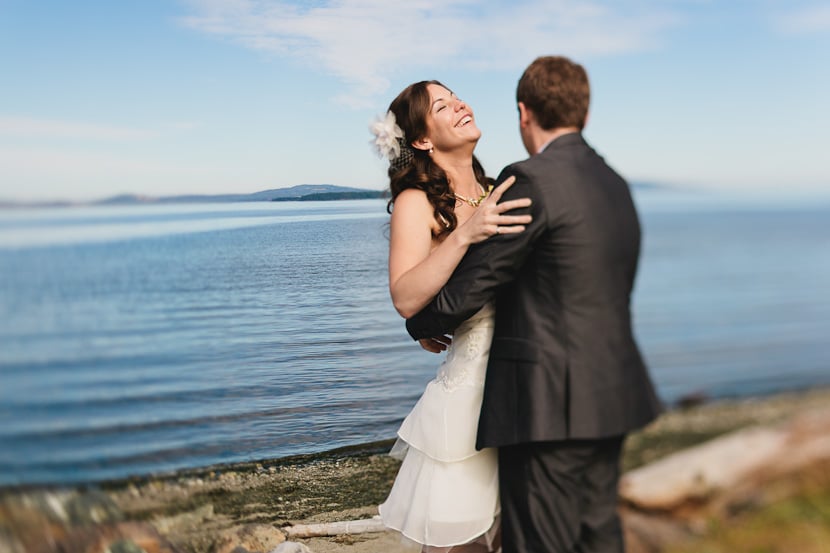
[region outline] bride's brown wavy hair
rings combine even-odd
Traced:
[[[396,169],[390,166],[389,171],[391,198],[387,205],[387,210],[390,214],[396,197],[406,189],[413,188],[423,190],[433,208],[433,214],[441,229],[435,236],[438,237],[451,232],[457,227],[457,219],[455,213],[456,200],[451,191],[448,178],[444,170],[433,161],[426,151],[412,147],[414,159],[403,168]],[[431,108],[431,102],[428,85],[433,84],[448,88],[437,80],[415,82],[403,90],[390,104],[389,111],[394,113],[398,126],[402,129],[406,143],[409,145],[427,135],[427,117]],[[486,188],[495,181],[487,177],[481,163],[473,155],[473,170],[477,181]]]

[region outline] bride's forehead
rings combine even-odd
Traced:
[[[443,86],[435,84],[428,85],[428,90],[430,94],[431,99],[434,100],[440,98],[448,98],[454,95],[452,91]]]

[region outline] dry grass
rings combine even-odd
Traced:
[[[693,542],[669,549],[666,553],[830,553],[830,474],[805,475],[801,483],[801,491],[797,495],[771,504],[766,507],[737,515],[727,520],[710,520],[705,537]]]

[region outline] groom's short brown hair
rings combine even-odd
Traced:
[[[521,102],[533,112],[539,125],[545,130],[563,127],[576,127],[582,130],[586,120],[590,98],[590,88],[587,73],[582,66],[564,57],[558,56],[538,57],[525,71],[519,81],[517,88],[517,102]]]

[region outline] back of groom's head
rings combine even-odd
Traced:
[[[523,103],[527,109],[532,111],[540,127],[545,130],[550,130],[563,127],[576,127],[583,130],[586,121],[590,99],[590,88],[587,73],[583,67],[567,58],[559,56],[546,56],[538,58],[528,66],[519,81],[517,88],[517,102]]]

